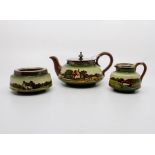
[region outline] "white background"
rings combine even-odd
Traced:
[[[0,21],[0,68],[1,72],[0,81],[1,85],[0,90],[0,133],[155,133],[155,120],[154,87],[155,63],[154,45],[155,35],[155,21]],[[110,70],[106,74],[105,78],[100,84],[93,88],[80,89],[67,87],[58,80],[54,71],[52,62],[48,57],[52,55],[58,56],[62,64],[66,64],[66,59],[72,57],[77,57],[81,50],[86,57],[94,56],[103,51],[107,51],[111,52],[114,58],[114,63]],[[48,92],[38,95],[28,96],[14,95],[9,89],[9,77],[15,68],[23,67],[36,66],[46,67],[51,74],[53,81],[53,86]],[[148,66],[148,70],[142,84],[142,88],[135,94],[122,94],[114,92],[108,85],[109,76],[111,72],[115,70],[114,65],[115,63],[126,62],[135,63],[143,60]],[[103,67],[108,63],[108,58],[104,57],[99,61]],[[143,72],[140,66],[137,72]]]

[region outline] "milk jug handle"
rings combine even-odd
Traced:
[[[135,66],[136,70],[138,66],[141,65],[145,68],[144,69],[140,77],[141,81],[142,81],[145,74],[147,70],[147,65],[143,62],[138,62],[140,63],[136,63]]]

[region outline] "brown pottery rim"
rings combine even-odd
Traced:
[[[43,75],[48,73],[46,68],[38,67],[26,67],[28,68],[23,68],[15,69],[14,71],[14,75],[21,76],[30,76]]]
[[[135,65],[130,63],[119,63],[115,65],[115,67],[120,68],[128,69],[129,68],[130,69],[135,68]]]

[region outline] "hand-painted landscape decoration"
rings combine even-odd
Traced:
[[[74,86],[81,86],[94,85],[98,82],[102,80],[104,76],[106,71],[110,68],[113,62],[113,58],[111,54],[107,52],[102,52],[98,55],[96,59],[87,59],[83,58],[83,55],[81,51],[78,59],[71,59],[67,60],[67,64],[66,64],[63,66],[61,66],[59,62],[57,57],[54,56],[50,57],[53,61],[55,69],[55,71],[58,76],[58,78],[67,84]],[[108,56],[110,59],[110,61],[107,67],[103,70],[101,68],[99,64],[98,63],[100,57],[105,55]]]
[[[109,84],[113,89],[118,91],[121,92],[127,92],[125,93],[134,92],[136,90],[137,90],[141,87],[141,83],[144,76],[146,72],[147,68],[146,64],[143,62],[134,64],[126,63],[121,63],[116,65],[115,68],[116,66],[116,71],[111,74]],[[138,74],[136,71],[137,66],[138,66],[141,65],[144,67],[144,71],[143,71],[142,75]]]

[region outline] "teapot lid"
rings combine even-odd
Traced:
[[[67,64],[73,65],[77,65],[75,64],[80,65],[87,65],[96,64],[96,59],[87,59],[82,57],[84,57],[82,53],[83,52],[80,52],[79,57],[79,58],[72,59],[68,59],[67,62]]]

